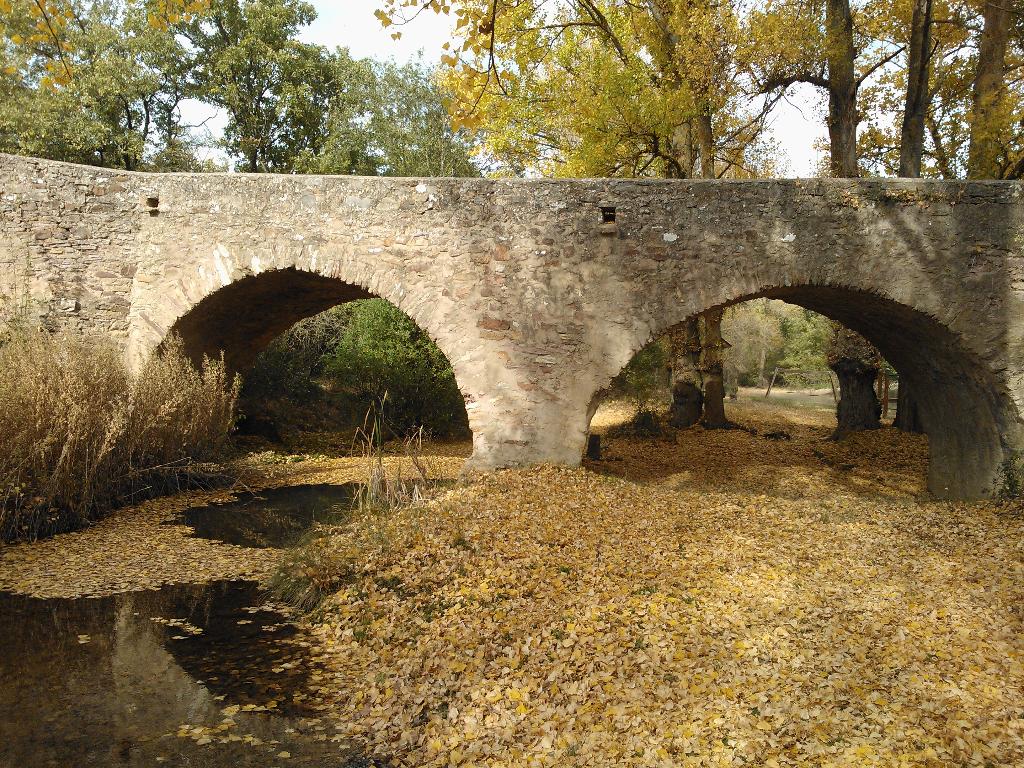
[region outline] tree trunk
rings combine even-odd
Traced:
[[[830,140],[830,155],[832,174],[837,177],[855,177],[859,175],[857,159],[856,130],[859,119],[857,108],[858,83],[855,68],[855,54],[852,17],[849,0],[827,0],[826,15],[826,25],[829,50],[827,55],[829,92],[829,108],[828,125]]]
[[[837,410],[837,426],[832,439],[841,439],[851,432],[880,428],[881,407],[873,387],[882,361],[872,345],[856,333],[840,325],[833,323],[833,332],[829,353],[829,366],[836,374],[840,384],[840,398]]]
[[[852,432],[880,428],[881,407],[874,391],[874,386],[877,368],[864,367],[863,361],[854,358],[840,358],[831,366],[840,381],[841,395],[837,410],[837,426],[832,439],[840,440]]]
[[[722,309],[712,309],[700,315],[700,341],[701,345],[699,367],[703,380],[704,410],[702,423],[707,428],[725,428],[729,423],[725,415],[724,402],[725,391],[724,382],[724,344],[721,333],[721,325],[723,313]]]
[[[692,318],[669,331],[672,359],[672,401],[668,422],[675,428],[687,428],[697,423],[701,418],[703,403],[700,374],[697,366],[700,344],[697,318]]]
[[[900,430],[912,433],[924,433],[917,404],[909,386],[902,377],[899,382],[897,394],[897,408],[894,426]]]
[[[932,0],[914,0],[908,52],[908,68],[906,98],[902,123],[899,165],[899,176],[904,177],[920,177],[925,131],[925,118],[930,99],[929,73],[931,45]]]
[[[944,138],[941,133],[938,125],[932,116],[926,115],[926,124],[933,143],[934,158],[941,178],[946,179],[953,179],[957,178],[957,174],[954,170],[951,164],[948,151],[946,150]]]
[[[680,174],[684,179],[692,177],[695,164],[692,125],[687,122],[676,127],[671,138],[671,152],[679,168]]]
[[[701,114],[696,119],[697,146],[701,169],[701,177],[705,179],[716,179],[714,160],[714,142],[712,118],[710,114]]]
[[[968,178],[1000,178],[998,136],[1002,101],[1005,94],[1005,64],[1010,28],[1011,13],[1008,0],[988,0],[983,11],[984,25],[979,44],[979,53],[973,89],[973,108],[968,165]]]
[[[829,106],[828,128],[829,132],[831,169],[834,176],[844,178],[859,177],[856,136],[859,119],[857,108],[859,84],[856,72],[852,14],[849,0],[827,0],[826,17]],[[834,436],[837,440],[850,432],[880,427],[880,408],[873,385],[880,363],[880,355],[865,339],[833,322],[833,332],[828,354],[830,367],[836,372],[840,387],[840,400],[837,409],[837,428]]]

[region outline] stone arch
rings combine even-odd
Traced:
[[[244,373],[251,365],[257,355],[275,338],[297,322],[348,301],[373,298],[374,294],[358,285],[310,272],[287,268],[244,277],[212,292],[176,319],[166,334],[180,337],[187,355],[197,362],[204,355],[215,356],[223,352],[229,369]]]
[[[998,379],[990,365],[980,358],[957,332],[929,314],[878,292],[834,284],[804,284],[767,287],[732,297],[718,297],[681,318],[672,312],[660,322],[655,318],[646,337],[635,340],[620,369],[636,351],[677,324],[709,309],[733,305],[757,298],[777,299],[809,309],[851,328],[872,342],[910,385],[917,396],[922,424],[929,437],[930,451],[928,485],[931,492],[939,498],[980,498],[993,493],[1002,461],[1018,446],[1020,427],[1018,411],[1011,392]],[[607,383],[595,390],[587,418],[592,418],[600,391]]]
[[[173,335],[181,340],[185,353],[197,363],[204,356],[215,357],[223,353],[228,369],[244,374],[252,365],[256,357],[275,338],[299,321],[346,302],[379,297],[387,300],[408,316],[408,312],[397,302],[356,283],[291,266],[246,275],[210,292],[177,318],[160,340],[160,344]],[[454,364],[452,350],[432,328],[420,326],[438,346],[451,364],[463,398],[467,395],[458,367]]]

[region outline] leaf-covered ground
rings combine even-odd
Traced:
[[[1024,563],[1021,519],[1003,508],[923,501],[925,441],[886,429],[838,446],[826,442],[829,415],[790,416],[763,409],[739,409],[740,420],[760,432],[695,430],[654,441],[609,438],[605,460],[584,469],[539,468],[495,474],[452,492],[426,510],[408,511],[391,527],[393,542],[369,553],[363,574],[337,595],[316,629],[328,669],[317,694],[339,733],[363,743],[383,760],[403,765],[620,765],[1007,766],[1024,764],[1024,638],[1021,633]],[[763,437],[785,428],[791,440]],[[332,543],[341,548],[354,529]]]

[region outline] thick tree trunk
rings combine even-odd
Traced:
[[[878,369],[864,366],[862,361],[855,358],[840,358],[831,366],[840,381],[841,395],[837,410],[837,426],[832,438],[838,440],[853,432],[880,428],[881,407],[874,391],[874,384]]]
[[[829,119],[831,151],[831,171],[835,177],[855,177],[859,175],[856,148],[856,129],[857,123],[855,105],[856,97],[850,98],[848,94],[842,94],[832,90],[830,97]]]
[[[700,373],[697,366],[700,349],[698,322],[696,318],[686,321],[670,331],[670,340],[672,359],[672,402],[670,410],[669,421],[672,426],[678,428],[686,428],[694,425],[700,420],[703,408],[703,398]]]
[[[688,122],[676,127],[671,138],[671,151],[678,167],[678,175],[683,178],[688,178],[692,177],[695,164],[695,152],[693,144],[692,124]]]
[[[826,17],[829,106],[828,128],[830,139],[831,171],[837,177],[859,177],[856,136],[859,119],[857,108],[859,84],[856,72],[852,14],[849,0],[827,0]],[[840,387],[840,400],[837,409],[837,428],[834,436],[837,440],[850,432],[879,427],[881,410],[873,385],[881,360],[877,350],[860,336],[833,322],[833,332],[829,350],[829,366],[836,372]]]
[[[899,172],[900,177],[920,177],[925,131],[925,118],[930,98],[929,75],[931,47],[932,0],[913,0],[913,7],[908,54],[907,88],[901,133]]]
[[[829,353],[829,366],[836,374],[840,384],[840,399],[837,409],[837,427],[833,435],[833,439],[841,439],[851,432],[880,428],[881,407],[873,387],[882,361],[872,345],[856,333],[840,325],[833,323],[833,333]]]
[[[916,401],[909,386],[902,378],[899,383],[897,395],[897,410],[893,425],[903,431],[914,433],[924,433]]]
[[[856,130],[859,119],[857,111],[857,99],[859,84],[856,78],[852,15],[849,0],[827,0],[826,23],[829,50],[827,55],[829,92],[829,108],[828,125],[830,140],[830,156],[832,173],[837,177],[855,177],[859,175],[857,159]]]
[[[724,378],[724,344],[721,333],[721,326],[723,313],[722,309],[714,309],[701,314],[699,323],[701,348],[700,352],[699,367],[702,376],[704,401],[702,423],[707,428],[725,428],[729,423],[725,415],[724,402],[725,393]]]
[[[979,53],[973,92],[973,110],[967,175],[971,178],[996,178],[1000,177],[998,134],[1002,99],[1005,94],[1005,64],[1010,28],[1011,13],[1008,0],[988,0],[983,11],[984,25],[979,44]]]

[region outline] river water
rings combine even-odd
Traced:
[[[306,697],[310,676],[319,673],[307,641],[285,608],[272,604],[253,581],[176,585],[100,598],[42,599],[0,592],[0,766],[7,768],[103,766],[361,766],[370,765],[339,740]],[[350,508],[352,486],[299,486],[243,496],[236,501],[187,511],[181,516],[200,536],[245,546],[282,547],[296,540],[315,523],[341,520]]]

